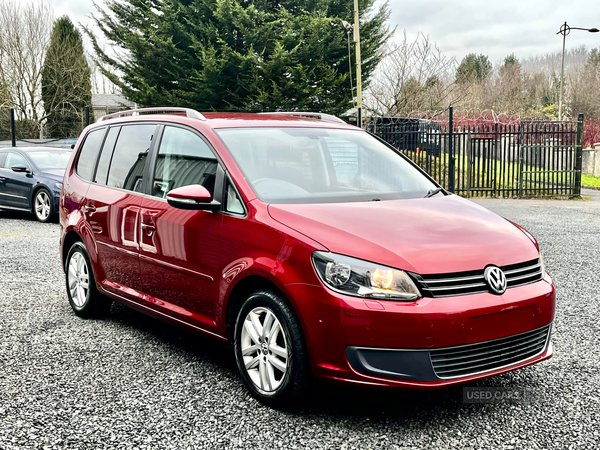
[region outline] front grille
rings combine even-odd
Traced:
[[[440,378],[446,379],[467,376],[496,369],[514,364],[531,358],[543,352],[549,336],[550,326],[548,326],[520,334],[484,342],[455,347],[431,350],[430,356],[435,373]]]
[[[488,287],[484,279],[484,269],[474,271],[427,275],[422,275],[411,273],[412,277],[418,285],[424,297],[444,297],[489,292]],[[507,281],[507,288],[510,288],[536,282],[543,278],[541,263],[539,258],[521,263],[510,265],[500,267],[506,275]]]

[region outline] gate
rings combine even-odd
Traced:
[[[405,119],[386,118],[370,119],[367,129],[389,143],[421,167],[446,189],[463,196],[514,197],[566,197],[579,196],[581,192],[581,163],[583,132],[583,114],[574,122],[523,121],[518,125],[495,124],[488,126],[453,127],[451,111],[448,126],[442,128],[437,121],[420,121],[428,124],[417,126]]]
[[[496,171],[497,154],[496,139],[492,137],[487,137],[471,137],[469,145],[466,146],[467,150],[467,192],[469,195],[471,191],[488,191],[492,192],[495,191],[497,170]]]
[[[564,196],[580,195],[581,177],[581,145],[577,122],[550,122],[529,121],[521,123],[521,141],[519,158],[521,170],[521,176],[519,184],[519,197],[537,196],[536,192],[541,192],[543,196],[553,195]]]

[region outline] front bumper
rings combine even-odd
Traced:
[[[353,370],[364,375],[399,380],[423,382],[440,382],[444,380],[455,380],[506,368],[529,361],[547,352],[550,345],[550,325],[544,327],[515,335],[483,342],[433,350],[405,350],[368,348],[351,346],[346,348],[347,358]]]
[[[550,358],[553,352],[549,327],[554,318],[555,304],[555,290],[551,279],[547,274],[543,280],[532,284],[509,289],[501,296],[486,293],[444,298],[424,298],[410,303],[368,300],[336,294],[321,286],[295,284],[287,286],[302,320],[315,377],[369,385],[412,388],[434,388],[465,382],[506,372]],[[432,364],[431,354],[444,349],[466,347],[520,335],[548,327],[547,337],[540,349],[534,353],[525,354],[523,359],[508,359],[506,364],[487,366],[475,373],[459,372],[458,376],[438,375]]]

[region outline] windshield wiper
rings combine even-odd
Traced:
[[[440,187],[434,189],[430,189],[424,198],[428,198],[433,196],[439,193],[444,191],[444,189]]]

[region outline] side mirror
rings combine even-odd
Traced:
[[[11,167],[11,170],[15,172],[25,173],[29,173],[29,168],[24,165],[18,164],[20,165],[15,165]]]
[[[201,210],[214,211],[220,209],[221,205],[219,202],[212,200],[212,196],[208,190],[202,185],[195,184],[193,185],[183,186],[172,190],[168,192],[166,197],[168,204],[178,209],[193,210]]]

